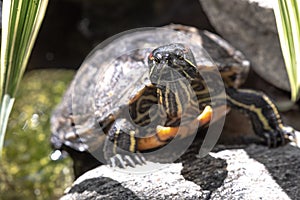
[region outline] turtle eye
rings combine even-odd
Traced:
[[[154,57],[154,61],[157,63],[160,63],[160,59],[159,59],[156,57]]]
[[[178,59],[183,60],[184,60],[184,55],[183,51],[182,51],[178,49],[176,50],[175,51],[175,55],[176,55]]]
[[[153,61],[153,59],[156,63],[160,63],[161,59],[162,59],[162,55],[158,53],[154,55],[152,53],[149,55],[149,59]]]
[[[159,63],[160,62],[158,58],[151,53],[149,55],[149,60],[154,61],[157,63]]]

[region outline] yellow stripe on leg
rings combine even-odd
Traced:
[[[135,131],[130,131],[130,149],[129,147],[130,152],[135,152],[136,148],[135,150],[136,142],[135,135]]]
[[[117,151],[117,144],[118,146],[117,141],[120,133],[120,129],[117,129],[114,136],[113,152],[115,155]]]

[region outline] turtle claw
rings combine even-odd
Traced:
[[[114,168],[114,167],[118,167],[117,166],[121,168],[125,168],[125,166],[126,166],[124,161],[121,155],[120,154],[116,154],[114,157],[110,158],[110,163],[109,161],[110,166]]]
[[[281,146],[287,144],[285,143],[293,142],[297,144],[296,136],[295,132],[296,132],[293,128],[284,126],[282,129],[278,130],[273,131],[275,132],[267,132],[263,135],[266,141],[268,147],[273,148],[271,147],[276,147]]]
[[[114,168],[114,167],[125,168],[128,166],[132,167],[136,167],[136,165],[142,165],[146,164],[146,161],[144,157],[139,153],[129,153],[131,154],[127,154],[121,155],[123,154],[117,154],[110,158],[109,161],[109,165]]]
[[[287,126],[288,127],[284,127],[284,129],[283,129],[285,133],[284,138],[285,136],[285,140],[289,142],[293,145],[300,147],[300,143],[299,139],[300,135],[300,132],[296,130],[291,127]]]
[[[139,161],[140,165],[146,164],[146,160],[144,156],[139,152],[136,152],[135,157],[135,159]]]
[[[133,167],[135,167],[136,164],[135,163],[131,157],[127,155],[126,156],[125,154],[124,159],[128,166]]]
[[[266,141],[267,146],[270,148],[279,146],[284,144],[284,139],[282,135],[281,133],[280,135],[280,133],[276,131],[277,132],[270,132],[264,133],[264,137]]]

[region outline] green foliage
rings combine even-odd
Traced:
[[[7,135],[5,139],[2,162],[0,162],[0,199],[56,199],[61,196],[65,188],[70,185],[72,181],[71,160],[67,159],[55,162],[50,160],[49,156],[52,150],[49,143],[50,133],[50,126],[49,122],[52,111],[55,105],[59,103],[68,83],[74,75],[74,71],[60,70],[37,70],[26,74],[21,83],[13,111],[8,122]]]
[[[2,21],[3,27],[2,31],[1,56],[1,83],[4,87],[0,89],[3,90],[2,94],[8,94],[13,97],[14,97],[20,81],[24,72],[33,46],[39,29],[45,13],[48,2],[47,0],[37,0],[33,1],[19,0],[4,0],[3,5],[3,16]]]
[[[14,98],[19,84],[24,72],[36,38],[38,32],[42,22],[48,4],[48,0],[4,0],[2,8],[2,21],[1,44],[0,78],[0,97],[1,101],[0,106],[0,158],[1,156],[2,147],[8,119],[10,113],[14,102]]]
[[[280,40],[282,52],[284,59],[290,83],[292,95],[292,100],[295,101],[299,99],[300,85],[300,5],[298,0],[278,0],[276,5],[274,9],[277,25],[278,32]]]

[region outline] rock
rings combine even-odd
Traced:
[[[245,150],[240,149],[236,150],[225,150],[212,155],[215,157],[227,160],[228,167],[227,165],[228,175],[224,181],[223,185],[215,190],[211,196],[211,199],[272,199],[289,199],[289,197],[285,194],[281,188],[270,175],[266,168],[260,163],[251,158],[250,159]]]
[[[77,179],[72,186],[61,199],[153,199],[294,199],[300,196],[300,189],[298,181],[300,177],[300,165],[299,148],[288,145],[274,149],[270,149],[266,147],[254,144],[233,149],[229,146],[217,146],[218,149],[229,148],[229,149],[211,153],[207,156],[197,160],[195,156],[196,149],[187,152],[180,160],[180,162],[171,164],[157,164],[148,162],[146,166],[139,166],[128,172],[117,169],[113,169],[107,166],[101,166],[89,171]],[[159,165],[160,170],[152,170]]]
[[[232,45],[241,50],[252,63],[254,71],[267,81],[277,87],[289,91],[290,88],[281,50],[272,5],[274,1],[270,0],[267,1],[263,0],[200,0],[201,4],[211,23],[219,34],[231,43]]]
[[[126,170],[118,169],[113,169],[107,166],[101,166],[88,172],[76,180],[73,187],[69,191],[62,199],[71,199],[75,197],[74,199],[86,199],[91,196],[98,197],[130,199],[147,199],[150,197],[157,199],[179,199],[179,197],[194,198],[201,197],[205,198],[205,192],[201,191],[200,186],[190,181],[186,181],[180,173],[183,165],[178,163],[176,164],[164,164],[160,166],[161,170],[148,173],[144,172],[136,173],[133,171],[142,171],[145,166],[138,166],[131,172],[127,172]],[[147,167],[150,167],[157,164],[148,162]],[[95,192],[99,194],[95,196]],[[206,190],[206,197],[208,192]]]

